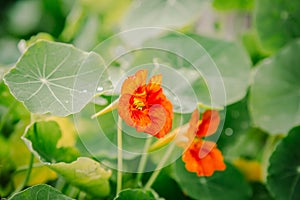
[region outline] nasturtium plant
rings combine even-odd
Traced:
[[[140,44],[144,41],[160,33],[165,29],[172,28],[177,28],[182,27],[194,21],[199,17],[201,8],[205,4],[206,0],[192,0],[188,1],[180,0],[173,1],[155,0],[149,1],[145,0],[141,0],[133,3],[130,9],[126,14],[121,24],[121,30],[125,31],[138,28],[149,27],[157,27],[157,29],[148,30],[146,29],[141,29],[142,34],[135,32],[136,34],[124,35],[125,40],[130,44]],[[161,16],[159,20],[157,20],[157,16]]]
[[[213,176],[209,177],[200,177],[194,176],[194,174],[185,170],[184,164],[180,159],[176,161],[174,166],[175,170],[174,178],[178,181],[179,184],[185,193],[189,196],[195,199],[215,199],[217,200],[222,199],[225,197],[222,195],[226,194],[226,198],[235,199],[248,199],[251,195],[251,189],[240,172],[233,166],[227,163],[226,165],[227,169],[223,172],[216,172]]]
[[[300,186],[300,182],[299,178],[300,174],[300,154],[297,149],[300,144],[300,127],[298,126],[290,131],[288,135],[282,140],[279,143],[272,155],[270,161],[268,170],[267,185],[271,192],[271,193],[275,198],[280,200],[287,199],[295,200],[300,198],[300,193],[299,195],[298,189]],[[281,184],[277,184],[279,181]]]
[[[70,45],[46,41],[41,40],[29,47],[24,53],[16,65],[5,77],[5,81],[12,93],[18,100],[22,101],[29,110],[34,113],[45,113],[49,112],[55,115],[64,116],[78,112],[89,102],[96,93],[99,86],[103,91],[109,88],[109,82],[107,74],[105,72],[105,66],[100,56],[92,52],[88,53],[80,50]],[[45,95],[50,95],[46,98],[44,98]]]
[[[249,108],[251,116],[255,125],[272,134],[286,134],[291,128],[300,124],[299,105],[300,100],[299,96],[300,86],[300,82],[299,78],[300,74],[299,68],[300,58],[296,55],[300,48],[300,40],[296,40],[290,43],[277,53],[271,57],[264,60],[256,67],[252,85],[250,91],[249,104]]]
[[[9,200],[29,200],[36,199],[53,200],[57,199],[62,200],[71,200],[73,199],[69,197],[65,195],[64,195],[56,189],[48,185],[44,184],[39,184],[41,185],[36,185],[29,188],[12,196]]]
[[[38,155],[41,161],[49,163],[54,163],[63,161],[68,162],[74,161],[79,155],[79,152],[73,147],[61,146],[63,147],[58,147],[58,142],[62,135],[59,125],[54,121],[42,121],[40,122],[36,122],[29,127],[23,137],[28,146],[32,151]],[[48,135],[51,134],[51,137]]]
[[[300,35],[300,31],[299,27],[300,23],[300,1],[293,1],[271,0],[263,0],[261,1],[256,1],[255,12],[255,22],[260,40],[263,45],[265,49],[273,52],[278,50],[282,47],[287,43],[299,37]]]
[[[41,1],[23,0],[10,0],[1,2],[0,16],[0,199],[30,199],[43,200],[47,199],[108,200],[142,199],[149,200],[176,199],[184,200],[254,199],[299,199],[299,158],[300,92],[300,57],[300,5],[298,0],[212,0],[124,0],[120,1],[102,0],[45,0]]]
[[[128,189],[120,192],[114,200],[142,200],[140,199],[147,200],[156,200],[155,196],[153,195],[151,191],[144,191],[140,189]]]
[[[110,170],[106,170],[97,162],[89,158],[85,157],[79,157],[75,162],[69,163],[61,162],[50,165],[50,168],[57,172],[72,184],[78,187],[83,190],[88,192],[94,196],[99,197],[108,196],[110,192],[109,178],[110,178],[112,172]]]

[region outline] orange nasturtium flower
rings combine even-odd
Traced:
[[[148,84],[146,82],[147,74],[147,70],[139,70],[133,76],[129,76],[124,82],[121,89],[121,95],[119,101],[118,108],[118,112],[121,118],[130,126],[135,127],[138,132],[144,132],[152,135],[158,138],[165,136],[170,130],[172,126],[172,122],[173,116],[172,106],[171,102],[167,99],[163,92],[161,85],[162,81],[162,75],[155,75],[151,77]]]
[[[186,169],[191,172],[196,172],[198,176],[210,176],[217,170],[224,170],[226,167],[224,163],[224,159],[220,150],[216,148],[216,143],[211,141],[207,141],[203,139],[203,137],[211,135],[217,130],[220,120],[219,115],[217,111],[209,110],[204,113],[201,121],[198,121],[198,117],[199,115],[198,110],[195,110],[192,115],[190,122],[190,127],[184,136],[187,142],[187,148],[183,154],[182,159],[185,163]],[[194,125],[196,121],[196,126]]]

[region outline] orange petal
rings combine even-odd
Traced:
[[[136,89],[141,86],[145,85],[146,83],[147,74],[148,74],[147,70],[140,70],[136,72],[135,75],[131,76],[128,77],[124,82],[121,89],[121,94],[133,94]]]
[[[162,89],[160,85],[162,81],[162,75],[156,75],[152,77],[146,86],[147,70],[140,70],[133,76],[128,77],[124,82],[122,86],[121,95],[118,108],[119,114],[129,126],[135,127],[138,132],[145,132],[155,136],[159,138],[164,136],[171,130],[173,117],[173,108],[171,103],[166,97],[163,93]]]
[[[218,170],[223,170],[226,168],[222,154],[219,149],[217,149],[215,142],[205,141],[201,139],[195,139],[191,145],[189,147],[184,153],[181,159],[185,162],[185,166],[188,171],[192,172],[196,172],[198,176],[209,176],[213,175],[214,172]]]
[[[161,88],[162,79],[162,75],[156,75],[152,76],[147,86],[147,90],[152,92],[153,93],[159,91]]]
[[[163,128],[167,118],[167,114],[164,107],[160,105],[153,105],[149,110],[149,114],[151,121],[151,123],[145,128],[144,132],[148,133],[155,136],[157,134],[161,131],[163,131]]]
[[[131,96],[130,94],[125,94],[121,95],[121,96],[119,100],[118,108],[118,112],[121,118],[130,126],[134,126],[134,123],[131,117],[131,112],[129,108],[130,108],[130,103],[129,103]]]
[[[212,110],[206,110],[203,115],[202,120],[199,125],[198,128],[197,135],[198,137],[202,137],[209,136],[215,133],[218,128],[220,121],[220,117],[218,111]]]

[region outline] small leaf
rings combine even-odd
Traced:
[[[270,159],[269,164],[267,180],[267,185],[270,191],[274,196],[278,200],[287,200],[285,199],[293,200],[300,199],[300,189],[299,191],[300,185],[300,154],[299,150],[300,142],[300,127],[298,126],[290,131],[288,135],[283,139],[281,141],[278,145],[276,149],[273,153]]]
[[[58,142],[62,135],[59,125],[54,121],[42,121],[40,122],[36,122],[27,128],[27,130],[23,138],[28,147],[39,156],[40,160],[50,163],[60,162],[61,161],[70,162],[76,159],[79,154],[75,148],[71,147],[58,147]]]
[[[195,199],[200,199],[198,200],[206,199],[223,200],[225,195],[227,199],[249,199],[251,194],[251,188],[246,182],[244,178],[237,169],[236,169],[230,164],[226,162],[226,170],[221,172],[216,172],[210,177],[198,177],[195,173],[191,173],[186,170],[184,164],[181,159],[178,159],[175,164],[175,178],[184,192],[189,196]]]
[[[273,52],[277,50],[289,42],[296,38],[300,36],[300,1],[271,0],[258,0],[260,1],[255,1],[256,5],[255,13],[254,17],[257,30],[258,34],[263,45],[266,49]]]
[[[9,87],[12,94],[20,101],[24,102],[25,106],[33,113],[45,113],[50,112],[55,115],[64,116],[78,112],[92,99],[96,92],[98,86],[102,86],[104,92],[110,85],[103,61],[99,55],[93,52],[87,53],[66,44],[46,41],[39,41],[28,48],[17,63],[15,68],[5,75],[4,80]]]
[[[48,185],[44,184],[40,184],[40,185],[33,186],[12,196],[9,200],[34,200],[32,199],[39,200],[53,200],[57,199],[62,200],[72,200],[72,198],[66,196],[61,193],[56,189]]]
[[[300,124],[300,96],[299,98],[300,90],[300,72],[299,68],[300,58],[297,53],[300,52],[300,40],[296,40],[288,45],[275,55],[265,60],[256,67],[257,71],[255,72],[254,79],[250,92],[249,107],[250,113],[254,123],[262,129],[272,134],[285,134],[292,128]]]
[[[156,200],[156,199],[152,193],[150,192],[152,191],[144,191],[141,189],[127,189],[122,191],[118,194],[118,196],[113,200]]]
[[[62,162],[50,165],[50,168],[54,170],[61,175],[67,180],[74,185],[83,190],[95,196],[100,197],[107,196],[110,192],[109,179],[112,173],[110,170],[106,170],[97,162],[89,158],[85,157],[79,157],[77,160],[71,163],[66,163]]]

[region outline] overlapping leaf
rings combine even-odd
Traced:
[[[83,190],[93,195],[93,196],[102,197],[107,196],[110,192],[110,188],[109,179],[112,173],[110,170],[106,170],[97,162],[89,158],[85,157],[79,157],[75,162],[69,163],[62,162],[50,165],[50,168],[54,170],[61,175],[67,180],[74,185]]]
[[[299,68],[300,58],[297,53],[300,51],[300,40],[296,40],[288,45],[278,53],[260,63],[254,76],[254,81],[251,87],[250,94],[249,107],[250,113],[255,124],[264,130],[272,134],[278,134],[283,133],[285,134],[293,127],[300,124],[300,78],[300,72]]]
[[[36,185],[29,188],[16,194],[10,198],[8,199],[11,200],[32,200],[34,199],[39,200],[43,199],[44,200],[75,200],[71,198],[64,195],[56,189],[48,185],[44,184],[39,184],[41,185]]]
[[[105,72],[105,66],[100,56],[92,52],[88,53],[79,50],[70,45],[46,41],[39,41],[28,48],[17,63],[15,68],[10,71],[5,77],[5,81],[13,95],[20,101],[24,102],[25,106],[33,113],[43,113],[50,112],[55,115],[64,116],[78,112],[90,101],[97,91],[97,87],[101,87],[101,93],[108,88],[110,84],[108,80],[108,76]]]
[[[191,0],[187,1],[181,0],[172,0],[168,1],[162,0],[153,0],[149,1],[145,0],[135,1],[125,17],[121,25],[121,29],[125,31],[132,29],[146,27],[158,27],[162,29],[141,29],[141,33],[137,32],[133,32],[129,34],[122,35],[126,37],[124,37],[131,45],[136,44],[141,44],[145,40],[153,36],[167,28],[180,28],[196,19],[200,15],[200,11],[204,2],[207,0]]]
[[[279,49],[292,40],[300,36],[300,1],[270,0],[258,0],[260,1],[255,1],[256,5],[255,14],[255,22],[258,34],[263,45],[266,49],[273,52]]]
[[[37,122],[30,126],[27,131],[23,137],[26,143],[32,151],[36,153],[42,161],[50,163],[54,163],[63,161],[68,162],[74,161],[79,155],[78,151],[73,147],[58,147],[57,144],[62,135],[59,125],[54,121],[40,121],[42,122]]]
[[[121,191],[114,200],[158,200],[155,197],[151,192],[152,191],[144,191],[141,189],[127,189],[122,191]]]
[[[195,199],[201,200],[208,199],[220,200],[224,199],[224,195],[226,194],[226,198],[231,199],[249,199],[251,193],[251,189],[249,185],[245,181],[243,176],[233,166],[228,163],[226,165],[226,170],[221,172],[215,172],[213,176],[209,177],[198,177],[195,173],[191,173],[186,170],[182,161],[178,159],[175,165],[175,177],[184,192],[189,196]]]
[[[300,127],[296,127],[290,131],[288,135],[279,143],[276,149],[273,153],[270,159],[269,169],[268,170],[267,185],[273,195],[274,195],[275,199],[281,200],[285,200],[287,199],[291,200],[295,200],[300,198],[300,194],[299,190],[300,186],[300,154],[299,150],[300,142]]]

